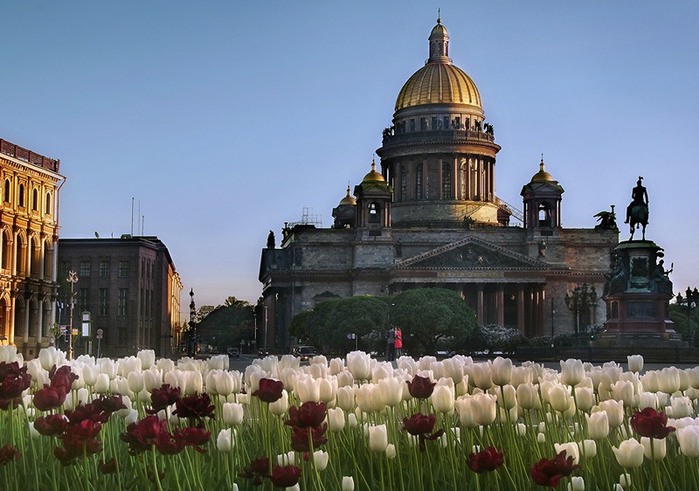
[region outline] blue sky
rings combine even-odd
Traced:
[[[397,91],[428,57],[427,40],[439,7],[451,37],[450,56],[476,83],[501,148],[496,165],[496,193],[521,209],[520,189],[537,170],[542,152],[548,169],[563,186],[563,222],[565,227],[593,227],[595,213],[615,204],[622,215],[637,177],[642,174],[650,196],[650,222],[646,236],[666,249],[666,264],[674,263],[675,292],[699,285],[699,263],[697,259],[699,194],[696,166],[699,149],[699,58],[699,6],[696,2],[424,1],[281,2],[179,1],[61,2],[38,0],[30,2],[2,2],[0,15],[3,21],[0,137],[61,161],[61,173],[68,178],[60,196],[61,237],[119,236],[131,231],[131,203],[135,199],[134,233],[159,236],[168,247],[184,283],[183,306],[190,288],[194,288],[198,305],[219,305],[230,295],[254,302],[262,291],[257,279],[260,252],[271,228],[280,236],[284,222],[299,221],[305,207],[329,228],[332,208],[368,171],[383,128],[390,124]]]

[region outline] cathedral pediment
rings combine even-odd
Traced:
[[[551,266],[546,263],[515,252],[503,247],[472,237],[460,241],[442,246],[413,257],[404,260],[394,265],[391,269],[406,269],[410,270],[419,269],[506,269],[510,270],[517,269],[547,269]]]

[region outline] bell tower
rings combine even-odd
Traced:
[[[527,231],[527,235],[530,239],[535,235],[548,236],[555,235],[561,227],[561,201],[564,190],[556,180],[545,169],[544,161],[542,156],[539,172],[534,175],[529,183],[523,186],[521,193],[524,205],[524,227]]]
[[[372,159],[371,170],[364,178],[361,184],[355,187],[354,193],[356,197],[357,223],[357,228],[367,228],[371,231],[377,231],[391,226],[391,204],[392,190],[381,173],[377,172],[375,163]]]

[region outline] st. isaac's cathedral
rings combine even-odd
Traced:
[[[439,19],[429,35],[429,59],[404,84],[396,99],[392,125],[383,131],[382,145],[376,152],[380,159],[353,190],[348,189],[333,212],[334,222],[332,228],[319,228],[309,223],[285,224],[279,246],[271,233],[261,257],[260,276],[263,292],[267,346],[281,350],[289,346],[289,326],[293,317],[325,300],[358,295],[392,296],[415,287],[440,287],[457,291],[475,312],[479,323],[511,327],[530,337],[578,331],[605,322],[605,307],[601,297],[612,250],[619,241],[616,226],[576,229],[561,227],[564,188],[545,168],[543,158],[530,181],[522,184],[523,213],[508,205],[495,195],[496,157],[501,147],[495,140],[493,125],[487,121],[478,89],[472,79],[451,61],[448,31]]]

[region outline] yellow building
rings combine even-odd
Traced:
[[[65,178],[59,174],[59,160],[45,157],[0,138],[0,332],[0,344],[14,344],[26,358],[36,357],[39,349],[53,342],[51,329],[54,323],[57,287],[56,274],[59,190]]]

